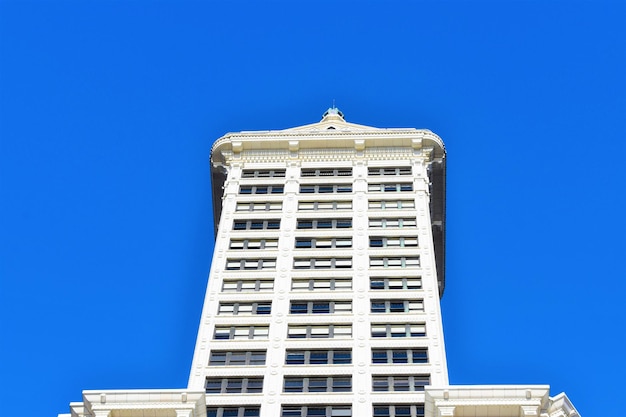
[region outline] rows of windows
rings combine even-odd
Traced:
[[[298,209],[301,210],[348,210],[352,209],[352,201],[302,201],[298,203]]]
[[[368,192],[406,192],[413,191],[413,183],[381,183],[379,184],[368,184]]]
[[[371,336],[374,338],[385,338],[389,337],[396,338],[421,337],[426,336],[426,327],[424,323],[409,323],[387,324],[380,323],[380,324],[371,324]]]
[[[260,417],[260,406],[242,406],[240,407],[207,407],[207,417]]]
[[[333,229],[352,228],[352,219],[346,218],[344,219],[299,219],[297,222],[297,229]]]
[[[421,277],[370,277],[370,289],[375,290],[416,290],[422,288]]]
[[[382,168],[374,167],[368,167],[368,175],[373,176],[384,176],[407,175],[411,175],[412,171],[411,167],[386,167]]]
[[[374,392],[381,391],[423,391],[425,386],[430,384],[430,379],[429,375],[395,375],[391,376],[373,376],[372,379],[373,384],[372,388]]]
[[[351,364],[352,359],[351,350],[287,350],[285,360],[286,365],[326,365]]]
[[[425,413],[425,407],[421,404],[395,404],[391,405],[387,404],[373,404],[373,417],[424,417]]]
[[[417,227],[417,222],[415,218],[369,218],[369,228],[413,228]]]
[[[403,256],[399,257],[370,257],[370,267],[377,268],[411,268],[420,266],[420,260],[419,256]]]
[[[292,285],[291,289],[294,291],[313,291],[320,290],[318,291],[333,290],[348,290],[352,289],[352,280],[349,278],[292,278]]]
[[[270,249],[276,249],[278,246],[278,239],[248,239],[238,240],[232,239],[229,245],[229,249],[239,250],[243,250]]]
[[[288,338],[292,339],[313,338],[325,338],[346,339],[350,339],[352,336],[352,329],[351,325],[340,325],[330,324],[328,325],[290,325],[288,328]]]
[[[342,168],[330,169],[326,168],[320,169],[304,169],[304,167],[301,171],[301,177],[316,177],[339,176],[352,176],[352,168]]]
[[[281,185],[241,185],[239,190],[239,194],[244,195],[255,195],[278,194],[284,194],[284,187],[281,183]]]
[[[301,248],[352,248],[352,238],[332,238],[316,237],[314,238],[297,238],[295,243],[295,247],[300,249]]]
[[[312,393],[329,392],[351,392],[352,388],[352,380],[351,376],[330,376],[326,377],[285,377],[283,391],[286,392]]]
[[[280,417],[351,417],[352,413],[351,406],[347,405],[334,405],[330,406],[318,405],[284,405],[281,409],[281,413]]]
[[[209,362],[209,366],[231,366],[264,365],[266,361],[266,351],[262,350],[263,351],[211,351]]]
[[[346,268],[352,268],[352,258],[294,258],[294,269],[323,269]]]
[[[404,313],[419,312],[424,310],[423,300],[371,300],[371,313]]]
[[[237,203],[236,207],[236,211],[278,211],[282,210],[282,202],[243,202],[241,203]]]
[[[233,223],[233,230],[237,231],[242,230],[275,230],[280,229],[280,219],[257,219],[255,220],[235,220]]]
[[[349,301],[291,301],[290,308],[290,314],[333,314],[350,313],[352,310],[352,303]]]
[[[352,192],[352,184],[304,184],[300,186],[300,194],[309,194],[342,193],[347,193]]]
[[[244,280],[223,280],[222,292],[244,292],[265,291],[269,291],[273,290],[274,286],[274,281],[270,279]]]
[[[216,326],[214,334],[214,340],[239,340],[262,339],[268,339],[269,331],[269,326],[260,325],[262,326],[253,325],[251,326]]]
[[[271,302],[234,302],[232,303],[220,303],[218,313],[220,315],[267,315],[271,313]]]
[[[427,348],[414,348],[410,349],[372,349],[372,363],[377,364],[423,364],[428,363],[428,355]]]
[[[369,246],[373,248],[390,247],[418,247],[418,240],[417,236],[409,237],[391,237],[375,236],[370,238]]]
[[[368,208],[373,210],[378,209],[384,210],[395,209],[411,209],[415,208],[415,200],[370,200],[368,203]]]
[[[275,170],[244,170],[242,173],[242,178],[284,178],[287,170],[281,169],[277,169]]]
[[[266,259],[228,259],[226,263],[226,270],[250,270],[271,269],[276,267],[276,258],[268,258]]]
[[[262,392],[263,384],[263,377],[228,377],[226,378],[207,378],[205,386],[206,392],[208,394],[221,394],[244,393],[258,393]]]

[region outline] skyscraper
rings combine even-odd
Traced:
[[[547,386],[449,386],[439,300],[445,288],[445,149],[441,138],[426,129],[380,129],[346,122],[340,110],[331,107],[319,123],[284,130],[230,133],[214,142],[211,159],[216,240],[213,260],[187,390],[85,391],[82,402],[72,405],[72,415],[123,417],[127,415],[236,417],[443,416],[578,416],[576,411],[564,394],[550,399]]]

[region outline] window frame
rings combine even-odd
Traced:
[[[286,169],[269,169],[271,170],[263,169],[243,169],[242,171],[241,178],[245,179],[254,178],[285,178],[286,174]]]
[[[422,281],[421,276],[407,277],[384,277],[374,276],[370,278],[370,290],[378,291],[383,290],[390,291],[413,290],[422,290]],[[396,283],[400,281],[400,287],[396,284],[392,287],[392,283]],[[382,287],[379,285],[374,285],[374,283],[378,283],[382,281]]]
[[[373,365],[382,364],[429,364],[428,347],[416,347],[414,348],[389,349],[371,348],[371,362]],[[402,353],[406,355],[406,361],[401,361],[397,355]]]
[[[238,195],[269,195],[284,194],[284,184],[262,184],[257,185],[240,185]]]
[[[368,176],[408,176],[412,175],[412,166],[404,166],[402,167],[368,167]]]
[[[209,357],[209,366],[218,366],[216,367],[226,366],[230,367],[235,366],[261,366],[266,364],[267,354],[267,350],[252,350],[248,351],[244,350],[211,350]],[[240,361],[234,362],[233,357],[241,357],[241,355],[245,356],[242,364]],[[253,356],[263,354],[263,359],[261,362]],[[218,361],[217,355],[223,356],[224,360],[222,361]]]
[[[254,280],[236,279],[224,279],[222,282],[222,292],[254,292],[273,291],[274,285],[274,279],[258,279]],[[252,289],[249,289],[251,283],[253,285]],[[232,289],[233,283],[234,285],[234,289]],[[267,286],[268,283],[272,285]],[[226,288],[228,283],[228,289]]]
[[[229,315],[233,316],[240,315],[267,315],[271,314],[272,301],[266,301],[242,302],[236,301],[238,302],[219,302],[218,311],[217,315]],[[232,307],[232,313],[229,313],[228,307]]]
[[[287,333],[287,339],[352,339],[352,324],[338,324],[316,325],[298,325],[294,324],[288,326]]]
[[[290,303],[289,314],[295,315],[308,314],[352,314],[352,301],[318,300],[291,300]],[[294,313],[294,305],[302,305],[304,309]]]
[[[424,312],[424,303],[423,299],[413,299],[409,300],[395,299],[370,299],[370,314],[402,314],[409,313]],[[394,304],[402,304],[401,311],[400,310],[400,306],[394,306]],[[378,304],[375,309],[374,304]]]
[[[214,341],[221,340],[269,340],[269,325],[260,325],[238,326],[221,326],[219,325],[214,327],[213,338]]]
[[[344,168],[301,168],[300,178],[304,178],[325,177],[352,177],[353,173],[352,167],[348,167]]]
[[[352,290],[352,279],[349,277],[327,278],[304,278],[292,277],[291,286],[291,291],[299,292],[304,291],[331,291]],[[307,289],[304,289],[304,285],[305,281],[308,281]],[[339,286],[338,284],[345,284],[349,282],[349,285],[343,285]]]
[[[415,323],[379,323],[373,322],[370,326],[370,332],[371,338],[417,338],[426,337],[426,323],[421,322]]]
[[[419,374],[417,375],[372,375],[372,392],[423,392],[426,386],[430,385],[430,374]]]

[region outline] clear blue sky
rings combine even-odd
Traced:
[[[211,256],[213,240],[208,156],[212,142],[228,131],[278,129],[316,122],[334,98],[348,121],[372,126],[429,128],[443,137],[448,149],[447,286],[442,303],[450,379],[453,384],[550,384],[552,396],[565,390],[584,417],[624,414],[618,399],[623,397],[626,257],[626,172],[624,165],[626,130],[626,3],[622,1],[407,1],[373,2],[339,1],[292,2],[116,1],[0,1],[0,361],[0,403],[3,416],[55,416],[80,399],[82,389],[175,388],[186,386]]]

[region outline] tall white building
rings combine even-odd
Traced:
[[[548,386],[449,386],[439,299],[445,287],[445,149],[441,138],[426,129],[380,129],[346,122],[340,110],[330,108],[319,123],[278,131],[258,131],[227,134],[214,143],[211,158],[216,237],[213,261],[187,390],[84,391],[82,403],[71,403],[72,417],[196,416],[223,417],[338,417],[539,416],[544,417],[579,416],[564,393],[551,399]]]

